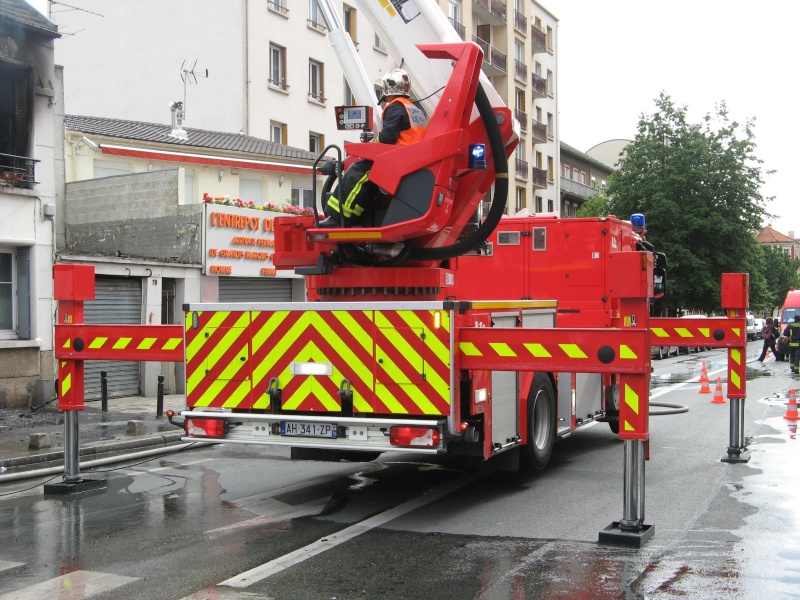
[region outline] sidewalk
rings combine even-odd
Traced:
[[[157,399],[153,397],[125,397],[108,399],[108,412],[101,412],[101,402],[87,402],[85,410],[78,412],[78,417],[81,463],[99,458],[178,444],[183,430],[170,424],[165,416],[156,418]],[[55,402],[34,412],[29,407],[0,409],[0,475],[60,466],[64,465],[64,412],[57,410]],[[179,412],[185,408],[185,395],[164,395],[163,410]],[[29,448],[32,434],[46,434],[50,447]],[[141,422],[136,424],[129,425],[130,421]]]

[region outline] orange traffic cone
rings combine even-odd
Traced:
[[[725,400],[722,393],[721,377],[717,377],[715,390],[713,398],[711,403],[724,404]]]
[[[789,401],[787,407],[787,411],[785,415],[784,414],[784,419],[792,421],[800,420],[800,415],[798,415],[798,412],[796,400],[795,389],[791,389],[789,393]]]
[[[698,393],[705,394],[710,394],[711,390],[709,386],[709,381],[707,373],[706,364],[705,360],[702,362],[701,375],[698,381],[701,383],[701,387]]]

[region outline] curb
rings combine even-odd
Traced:
[[[80,462],[101,458],[134,450],[148,449],[175,445],[180,444],[183,431],[159,435],[142,436],[135,439],[92,444],[81,447],[79,453]],[[18,472],[54,466],[64,466],[64,450],[4,459],[0,459],[0,469],[7,473]]]

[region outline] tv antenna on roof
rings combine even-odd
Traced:
[[[184,84],[184,100],[183,104],[185,117],[186,103],[187,86],[192,85],[198,85],[197,77],[208,78],[208,69],[197,69],[197,59],[185,59],[183,62],[180,70],[181,78]]]
[[[181,78],[184,85],[184,100],[170,103],[170,107],[172,114],[172,130],[169,136],[180,140],[186,140],[188,136],[181,126],[186,114],[187,86],[197,84],[197,77],[208,78],[208,69],[197,69],[197,59],[185,59],[182,64],[180,71]]]

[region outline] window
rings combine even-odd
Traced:
[[[283,90],[288,90],[289,87],[286,82],[286,49],[275,44],[270,44],[270,59],[268,83]]]
[[[548,168],[547,166],[548,172],[548,180],[551,182],[555,181],[554,180],[554,161],[553,157],[548,156]]]
[[[14,334],[15,323],[14,272],[13,266],[15,257],[13,252],[6,249],[0,248],[0,337],[6,338]]]
[[[553,47],[553,31],[552,27],[548,26],[546,30],[546,47],[549,52],[553,52],[554,48]]]
[[[554,212],[554,203],[552,199],[548,199],[547,204],[548,208],[548,212]]]
[[[344,99],[343,104],[346,106],[355,106],[357,103],[353,93],[346,79],[344,79]]]
[[[30,267],[29,263],[30,247],[11,248],[7,247],[0,247],[0,339],[31,339],[30,298]]]
[[[309,88],[308,97],[312,100],[322,103],[326,100],[324,96],[324,64],[314,60],[309,60]]]
[[[552,113],[547,113],[547,134],[549,139],[554,139],[554,117]]]
[[[287,133],[287,128],[286,124],[281,123],[274,121],[270,121],[270,141],[280,144],[286,145],[288,136]]]
[[[547,93],[551,98],[554,94],[554,75],[552,70],[548,69],[546,78],[547,82]]]
[[[30,141],[33,103],[33,78],[32,69],[3,62],[0,66],[0,126],[0,153],[8,156],[0,156],[0,171],[3,175],[4,183],[18,187],[28,188],[35,181],[34,170],[35,161],[30,158]],[[13,43],[13,39],[4,32],[4,45]],[[4,49],[3,54],[14,55],[13,51]]]
[[[307,25],[322,32],[324,32],[327,28],[323,22],[324,18],[321,14],[316,0],[309,0],[309,15]]]
[[[356,28],[357,22],[357,10],[345,4],[343,7],[343,25],[345,30],[348,34],[355,46],[357,46],[357,32]]]
[[[563,165],[563,177],[567,179],[571,178],[570,177],[570,168],[567,164]]]
[[[325,145],[324,139],[324,135],[319,133],[309,132],[309,151],[313,153],[318,154],[321,152]]]
[[[526,208],[526,189],[522,187],[516,187],[516,211],[518,212]]]
[[[537,62],[535,62],[534,69],[534,73],[540,77],[541,77],[542,73],[542,67],[541,63]]]
[[[536,107],[536,118],[537,122],[542,123],[543,121],[543,117],[542,119],[543,112],[541,108],[542,107]]]
[[[535,199],[535,213],[539,213],[543,212],[543,198],[540,196],[536,196]]]
[[[311,189],[303,188],[295,188],[293,187],[291,191],[291,204],[294,206],[298,206],[304,208],[313,208],[314,204],[314,200]]]
[[[456,23],[461,23],[461,4],[459,0],[449,0],[449,13],[448,15],[451,20]]]
[[[515,107],[518,111],[525,112],[526,105],[525,100],[525,91],[515,88]]]
[[[239,176],[239,198],[246,201],[252,201],[256,204],[259,205],[263,204],[263,178],[248,178]]]
[[[542,153],[537,151],[536,154],[536,168],[541,169],[543,168],[543,157]]]

